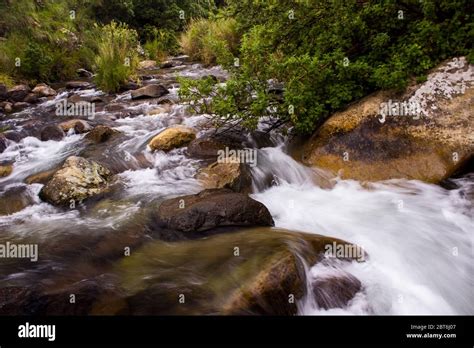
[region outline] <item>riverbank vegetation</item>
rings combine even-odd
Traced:
[[[288,124],[298,133],[310,133],[332,113],[376,90],[383,89],[403,90],[412,80],[422,81],[429,70],[448,57],[465,56],[472,61],[474,57],[472,42],[474,30],[472,15],[473,4],[468,0],[443,1],[387,0],[381,2],[365,1],[307,1],[291,0],[271,1],[237,0],[216,1],[200,0],[90,0],[46,0],[42,1],[12,0],[0,3],[0,76],[6,85],[14,81],[39,82],[53,82],[76,78],[79,67],[96,73],[96,83],[105,91],[114,92],[134,77],[138,58],[165,61],[168,55],[185,54],[208,65],[221,64],[227,68],[232,76],[225,86],[209,88],[209,80],[184,82],[181,95],[185,100],[204,107],[203,97],[214,96],[213,100],[205,105],[208,112],[215,117],[218,124],[236,121],[254,128],[262,117],[272,117],[275,126]]]

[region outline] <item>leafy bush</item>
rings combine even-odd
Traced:
[[[0,73],[0,84],[2,84],[6,86],[8,88],[10,88],[14,86],[14,82],[12,78],[8,75]]]
[[[158,61],[162,61],[166,59],[170,55],[176,54],[178,50],[179,45],[175,35],[172,31],[155,28],[148,27],[147,34],[148,39],[145,43],[143,47],[145,51],[147,56],[151,59]]]
[[[212,92],[223,96],[218,103],[210,103],[214,110],[207,110],[219,117],[226,118],[228,112],[234,112],[236,116],[250,119],[249,125],[256,125],[254,119],[265,116],[277,117],[279,123],[289,123],[297,132],[310,133],[333,112],[378,89],[404,89],[412,77],[424,76],[428,70],[446,58],[463,55],[473,58],[472,37],[474,31],[472,0],[425,0],[421,2],[413,0],[386,0],[379,2],[354,0],[350,1],[305,1],[283,0],[277,1],[229,0],[225,14],[236,20],[233,31],[244,34],[238,55],[240,67],[227,66],[234,74],[226,86]],[[215,49],[208,41],[209,34],[220,44],[221,36],[213,34],[216,22],[197,21],[192,23],[180,42],[192,58],[211,63],[217,59],[212,55]],[[284,87],[284,96],[276,97],[270,81],[282,83]]]
[[[232,19],[227,19],[221,18],[216,20],[202,19],[192,20],[184,33],[181,35],[180,42],[183,51],[193,59],[202,61],[206,64],[211,64],[215,63],[224,64],[229,64],[233,59],[233,55],[237,53],[240,41],[240,37],[236,29],[236,21]]]
[[[113,21],[109,25],[103,26],[98,46],[98,54],[96,58],[96,84],[103,90],[109,92],[115,92],[131,78],[135,77],[135,74],[138,63],[138,55],[137,51],[138,43],[138,35],[136,31],[128,28],[127,24],[118,24]]]

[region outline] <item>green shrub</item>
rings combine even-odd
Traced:
[[[148,58],[155,60],[159,62],[164,61],[170,55],[177,54],[179,46],[175,33],[173,31],[155,28],[156,27],[147,27],[147,39],[143,47]]]
[[[138,63],[138,55],[137,51],[138,43],[138,35],[136,31],[128,28],[127,24],[118,24],[113,21],[111,23],[102,27],[101,35],[98,46],[98,54],[96,58],[96,84],[103,90],[109,92],[115,92],[131,78],[135,78],[135,75]]]
[[[212,64],[216,63],[223,64],[229,64],[238,50],[240,38],[236,29],[236,21],[232,19],[227,19],[221,18],[216,20],[206,19],[202,19],[192,20],[186,30],[181,36],[180,41],[181,46],[185,54],[189,55],[192,59],[201,61],[206,64]]]
[[[297,132],[310,133],[332,113],[343,108],[351,102],[379,89],[390,89],[403,90],[411,79],[426,75],[427,71],[449,57],[465,55],[472,61],[472,35],[474,29],[472,0],[424,0],[344,1],[334,0],[330,1],[282,0],[277,1],[228,0],[225,15],[235,19],[231,32],[243,33],[238,55],[240,66],[235,68],[229,65],[232,75],[226,86],[215,89],[210,93],[217,94],[218,102],[212,102],[208,111],[217,118],[229,118],[228,112],[233,112],[236,120],[243,118],[240,122],[254,126],[258,117],[271,116],[277,119],[276,124],[288,123]],[[181,40],[184,50],[194,59],[201,59],[208,63],[219,61],[216,57],[220,52],[232,47],[233,39],[223,38],[214,21],[199,20],[191,23]],[[269,80],[275,80],[284,86],[284,96],[275,96],[269,85]],[[202,98],[195,101],[199,104]]]
[[[0,84],[2,84],[9,88],[13,87],[15,83],[14,82],[12,78],[8,75],[0,73]]]

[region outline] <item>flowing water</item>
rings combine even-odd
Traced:
[[[102,289],[114,288],[117,282],[111,267],[123,254],[124,245],[134,249],[156,238],[147,223],[150,211],[164,199],[198,192],[203,189],[194,176],[204,162],[187,156],[185,148],[164,152],[151,153],[146,146],[149,139],[170,125],[182,124],[204,130],[205,115],[190,115],[185,106],[176,102],[169,111],[153,115],[147,113],[157,106],[151,101],[131,101],[129,92],[122,93],[106,103],[119,104],[123,107],[114,113],[100,108],[91,123],[108,124],[123,133],[116,142],[87,146],[83,135],[71,133],[61,141],[39,141],[35,132],[48,122],[59,121],[52,111],[56,102],[74,92],[84,97],[103,96],[102,92],[93,89],[85,91],[63,92],[53,99],[19,113],[1,123],[22,136],[12,141],[0,157],[0,163],[14,163],[14,171],[10,176],[0,179],[0,242],[38,243],[40,256],[38,262],[3,259],[0,263],[0,288],[8,286],[36,288],[45,293],[72,283],[92,282]],[[363,288],[346,307],[326,310],[319,307],[310,291],[299,303],[299,314],[474,314],[473,217],[474,177],[469,175],[453,181],[455,190],[416,181],[398,180],[369,184],[329,177],[324,171],[303,166],[287,154],[284,139],[273,136],[274,147],[259,148],[256,167],[252,168],[254,198],[266,205],[274,218],[276,227],[339,238],[362,246],[369,256],[365,262],[344,263],[336,267],[320,264],[306,270],[308,282],[312,282],[345,270],[360,280]],[[110,194],[101,200],[89,200],[72,209],[57,208],[41,201],[37,196],[43,184],[26,184],[25,179],[32,175],[56,168],[70,155],[79,155],[99,161],[112,169],[118,176]],[[161,79],[172,79],[177,75],[195,78],[212,74],[224,79],[226,74],[217,68],[206,69],[199,65],[182,64],[163,73]],[[178,84],[170,85],[170,99],[176,99]]]

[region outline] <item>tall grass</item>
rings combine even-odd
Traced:
[[[135,77],[136,71],[138,64],[138,54],[137,50],[138,44],[138,35],[136,31],[128,28],[126,24],[118,24],[113,21],[111,23],[102,27],[101,34],[98,45],[98,54],[95,61],[97,74],[95,80],[98,86],[103,90],[109,92],[116,92],[131,78]]]
[[[180,44],[184,53],[188,55],[195,60],[199,60],[208,65],[217,63],[220,64],[227,64],[231,61],[238,50],[240,40],[240,36],[237,31],[236,26],[236,21],[232,19],[200,19],[192,20],[188,26],[186,31],[180,36]]]

